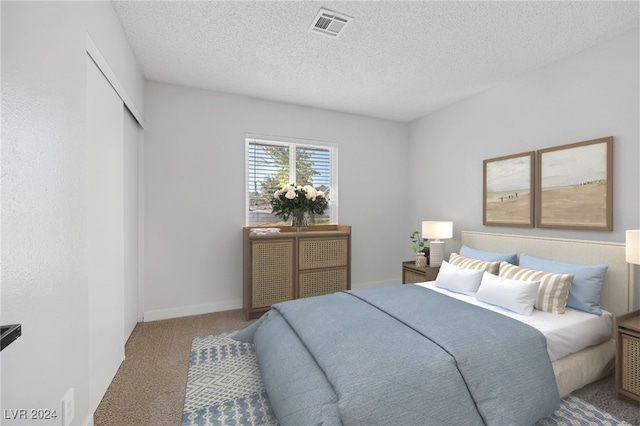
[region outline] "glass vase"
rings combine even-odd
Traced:
[[[308,216],[306,211],[301,209],[294,209],[291,214],[291,226],[296,229],[299,233],[304,227],[308,225]]]

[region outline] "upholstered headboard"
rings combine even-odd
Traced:
[[[617,316],[629,312],[631,308],[631,285],[628,265],[625,260],[625,245],[621,243],[551,238],[506,234],[500,234],[469,231],[462,231],[462,244],[477,249],[499,252],[515,252],[519,255],[523,253],[542,258],[559,261],[580,264],[609,264],[601,294],[601,307]]]

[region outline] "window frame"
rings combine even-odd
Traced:
[[[290,165],[295,163],[295,148],[319,149],[328,150],[330,154],[329,165],[330,173],[329,217],[329,224],[338,224],[338,218],[339,195],[338,186],[338,144],[333,142],[296,138],[275,136],[271,136],[247,133],[245,137],[245,226],[262,226],[262,225],[250,225],[250,205],[249,176],[250,144],[258,144],[289,147]],[[264,226],[269,226],[272,224],[266,224]]]

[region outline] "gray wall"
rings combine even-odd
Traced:
[[[408,127],[402,123],[254,99],[150,82],[145,89],[146,114],[145,145],[145,320],[239,308],[242,304],[242,249],[241,232],[245,216],[245,133],[250,133],[334,142],[339,143],[339,223],[352,225],[352,285],[358,287],[384,284],[399,277],[401,261],[411,252],[406,226],[409,215],[407,207],[412,187],[408,184]]]
[[[445,219],[454,221],[454,238],[445,243],[447,254],[460,248],[460,230],[474,230],[567,238],[624,242],[624,230],[640,228],[639,66],[639,35],[636,31],[489,90],[418,120],[410,124],[411,182],[427,176],[428,188],[423,197],[411,197],[411,222],[417,222],[424,219]],[[577,231],[537,228],[485,227],[482,223],[482,184],[483,160],[598,138],[614,136],[613,232]]]

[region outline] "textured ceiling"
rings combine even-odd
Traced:
[[[639,25],[639,2],[629,2],[489,2],[381,1],[375,2],[257,1],[149,1],[113,1],[113,5],[146,78],[150,80],[408,122],[504,81],[521,75],[630,31]],[[321,6],[354,17],[339,39],[308,32],[312,21]]]

